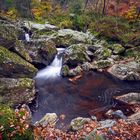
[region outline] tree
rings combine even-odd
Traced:
[[[31,8],[31,0],[23,0],[25,1],[21,0],[14,0],[15,6],[20,15],[21,16],[25,18],[31,18],[32,17]]]

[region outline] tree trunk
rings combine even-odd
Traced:
[[[105,14],[106,10],[106,0],[103,1],[103,6],[102,15],[105,15],[106,13]]]
[[[21,0],[14,0],[15,2],[15,6],[21,17],[27,18],[31,18],[32,17],[31,10],[31,0],[23,0],[25,1]]]

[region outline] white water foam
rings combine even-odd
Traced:
[[[39,71],[36,76],[35,78],[44,78],[49,79],[47,78],[52,78],[60,76],[60,74],[62,66],[62,55],[60,55],[64,52],[64,48],[57,48],[58,53],[57,54],[54,59],[52,63],[44,69]]]

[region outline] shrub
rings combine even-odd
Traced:
[[[105,17],[95,22],[94,26],[93,24],[93,28],[92,30],[94,33],[97,32],[98,37],[103,37],[108,40],[123,42],[122,38],[122,34],[123,35],[130,32],[131,31],[130,26],[128,22],[120,18],[110,17]]]
[[[5,105],[2,105],[1,103],[0,108],[0,135],[1,135],[3,140],[9,140],[7,139],[14,140],[32,140],[33,138],[33,136],[27,120],[28,120],[29,114],[25,109],[21,108],[21,109],[14,112],[11,108]]]

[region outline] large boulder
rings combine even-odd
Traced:
[[[37,71],[37,69],[32,65],[26,61],[16,54],[11,52],[5,48],[1,46],[0,47],[0,66],[1,64],[0,71],[0,77],[16,78],[31,77],[31,78],[34,77]]]
[[[0,103],[8,104],[9,105],[13,107],[14,106],[16,106],[24,103],[26,104],[27,102],[27,104],[31,102],[35,97],[35,93],[34,80],[27,78],[20,78],[16,79],[10,78],[0,78]]]
[[[62,29],[57,31],[59,32],[55,34],[56,35],[52,37],[54,38],[52,38],[58,46],[63,46],[67,47],[73,44],[83,43],[88,44],[92,44],[93,40],[94,40],[94,36],[89,33],[85,33],[77,31],[75,31],[71,29]]]
[[[55,43],[54,42],[50,40],[46,41],[32,41],[29,43],[25,43],[21,41],[16,40],[15,45],[11,47],[9,47],[9,50],[15,53],[20,56],[27,61],[35,66],[35,67],[40,68],[41,66],[44,67],[48,65],[53,59],[55,56],[57,52],[57,50],[55,46]]]
[[[136,80],[140,80],[140,66],[137,62],[133,61],[131,62],[130,62],[123,64],[119,63],[121,64],[116,64],[114,65],[110,68],[108,70],[109,73],[122,80],[130,80],[128,81]]]
[[[74,44],[67,48],[66,49],[64,53],[64,64],[66,64],[71,67],[71,66],[74,67],[75,67],[79,64],[84,64],[82,63],[90,61],[90,59],[88,55],[87,50],[84,44]]]
[[[33,64],[37,67],[37,68],[42,65],[43,66],[47,66],[54,58],[57,53],[57,48],[56,50],[55,43],[53,41],[49,40],[50,41],[33,42],[30,43],[24,46],[25,49],[28,55],[31,59],[28,61]]]
[[[57,52],[54,42],[49,40],[50,41],[46,41],[46,39],[34,41],[34,39],[29,43],[24,42],[20,40],[17,39],[22,38],[21,35],[23,36],[23,31],[20,27],[23,25],[21,24],[17,26],[15,26],[19,23],[11,23],[4,21],[2,22],[4,23],[0,24],[0,45],[17,54],[27,61],[33,64],[35,64],[35,66],[43,65],[44,66],[48,65],[52,60]],[[30,28],[31,25],[32,29],[35,25],[35,27],[41,26],[40,24],[36,24],[31,22],[32,23],[28,22],[30,23],[29,26],[26,27]],[[49,26],[48,24],[45,26]],[[45,29],[48,27],[44,27]],[[26,25],[28,23],[27,21]],[[40,31],[39,28],[38,30]],[[35,34],[34,32],[33,34]],[[1,23],[1,20],[0,22]]]

